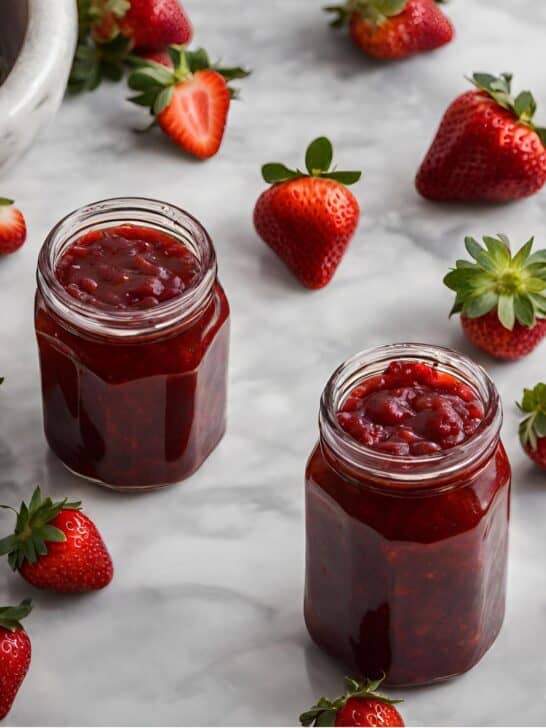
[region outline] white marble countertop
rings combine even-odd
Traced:
[[[125,102],[126,89],[107,85],[92,95],[66,100],[53,126],[20,163],[0,180],[0,194],[16,198],[29,219],[29,242],[20,253],[0,261],[0,372],[7,379],[0,393],[0,500],[16,504],[39,482],[51,494],[82,498],[108,543],[117,568],[114,583],[101,594],[63,598],[34,591],[5,567],[0,570],[1,603],[32,596],[37,606],[27,624],[34,650],[31,669],[7,723],[17,725],[296,725],[298,714],[321,695],[338,693],[344,672],[310,644],[302,618],[303,556],[303,470],[317,433],[317,403],[327,377],[341,360],[363,348],[403,340],[437,343],[477,355],[462,339],[457,321],[446,319],[452,298],[440,279],[463,249],[463,236],[506,232],[519,244],[533,234],[546,247],[546,193],[507,206],[439,206],[419,199],[412,180],[447,102],[468,87],[462,76],[475,70],[514,71],[516,87],[533,89],[539,102],[538,119],[546,122],[546,77],[543,70],[546,5],[532,0],[455,0],[446,7],[459,32],[455,44],[396,66],[370,63],[343,38],[330,31],[318,0],[273,0],[250,3],[237,0],[185,0],[197,30],[197,41],[227,61],[253,66],[255,75],[242,83],[243,101],[234,104],[224,145],[218,157],[206,163],[189,161],[159,133],[140,137],[129,130],[148,121],[143,112]],[[182,205],[201,219],[216,241],[222,279],[232,303],[233,319],[229,431],[222,444],[197,475],[180,487],[140,497],[122,497],[89,485],[67,474],[47,451],[42,432],[37,358],[33,332],[34,272],[38,250],[49,228],[68,211],[92,200],[119,195],[153,196]],[[546,573],[545,569],[546,477],[526,461],[517,442],[515,405],[523,387],[544,378],[545,345],[521,363],[503,365],[478,356],[496,380],[505,403],[504,439],[515,469],[508,608],[505,625],[495,646],[470,674],[441,686],[404,692],[403,713],[409,725],[538,725],[546,723]],[[355,189],[362,206],[362,223],[334,282],[322,292],[305,292],[254,234],[250,215],[263,185],[258,168],[266,160],[300,163],[306,143],[321,133],[333,138],[340,166],[363,166],[365,177]],[[0,514],[2,533],[11,526],[12,517]]]

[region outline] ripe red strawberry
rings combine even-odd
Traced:
[[[451,314],[460,313],[464,332],[475,345],[497,358],[507,360],[516,360],[530,353],[540,342],[546,334],[546,249],[531,254],[533,239],[529,240],[513,257],[510,251],[510,240],[500,234],[498,238],[484,237],[485,248],[470,236],[465,239],[466,249],[475,262],[460,260],[444,279],[445,286],[456,292],[456,299]]]
[[[504,74],[498,78],[489,74],[475,73],[472,80],[477,89],[460,95],[447,109],[435,138],[416,176],[416,186],[421,195],[432,200],[454,201],[467,200],[505,201],[520,199],[533,194],[542,188],[546,180],[546,129],[536,127],[533,122],[537,104],[529,91],[523,91],[515,99],[511,94],[511,74]]]
[[[13,206],[14,201],[6,198],[0,198],[0,255],[13,253],[23,245],[26,239],[27,233],[25,220],[20,210]]]
[[[54,503],[49,497],[43,498],[38,486],[28,506],[23,502],[20,511],[16,511],[17,519],[14,533],[0,541],[0,555],[8,554],[8,560],[12,569],[19,572],[29,582],[37,587],[59,592],[83,592],[101,589],[109,584],[113,576],[113,565],[106,547],[94,523],[80,511],[80,502],[72,503],[66,501]]]
[[[306,153],[306,165],[308,174],[299,170],[290,170],[284,164],[270,163],[263,166],[262,173],[265,181],[273,185],[258,198],[254,212],[254,224],[259,235],[287,265],[304,286],[313,289],[325,287],[332,278],[358,225],[360,210],[357,200],[346,186],[356,183],[361,178],[361,172],[330,171],[333,155],[332,143],[326,138],[321,136],[310,144]]]
[[[346,691],[343,696],[333,701],[322,697],[315,706],[300,716],[300,723],[304,726],[378,726],[385,728],[392,726],[405,726],[404,722],[400,714],[394,705],[403,701],[390,699],[376,691],[383,680],[372,681],[368,680],[364,683],[360,683],[350,678],[346,678]]]
[[[171,44],[184,44],[190,42],[192,35],[192,25],[178,0],[91,0],[90,15],[93,21],[91,26],[92,34],[96,41],[103,43],[112,41],[119,33],[130,40],[135,49],[143,51],[160,51]]]
[[[546,470],[546,383],[539,383],[532,389],[525,389],[522,401],[518,406],[525,416],[520,424],[519,431],[520,441],[525,451],[534,462]]]
[[[32,602],[28,599],[23,601],[16,607],[0,607],[0,720],[6,717],[24,680],[30,666],[31,658],[31,642],[20,622],[29,615],[32,609]]]
[[[450,42],[454,35],[453,26],[437,5],[441,0],[347,0],[342,6],[326,6],[326,11],[335,13],[336,17],[331,25],[338,27],[348,22],[351,35],[355,44],[367,54],[377,59],[386,60],[402,59],[420,52],[435,49]]]
[[[247,77],[249,72],[241,68],[222,68],[210,63],[207,53],[202,49],[188,51],[180,46],[170,46],[168,52],[173,65],[171,69],[154,61],[141,64],[131,75],[128,81],[130,88],[139,92],[131,101],[150,108],[160,127],[175,143],[191,154],[202,159],[214,156],[221,147],[231,100],[237,93],[227,85],[229,80]]]

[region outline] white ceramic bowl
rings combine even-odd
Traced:
[[[18,158],[32,143],[39,130],[51,120],[61,103],[70,69],[77,36],[77,0],[0,0],[1,10],[0,33],[0,58],[4,67],[0,69],[0,173]]]

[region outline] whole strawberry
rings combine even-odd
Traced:
[[[20,622],[29,615],[32,609],[32,602],[28,599],[23,601],[17,607],[0,607],[0,720],[6,717],[10,710],[28,671],[31,660],[31,642]]]
[[[454,35],[453,26],[437,5],[441,0],[386,0],[347,0],[343,5],[326,7],[325,10],[336,15],[332,23],[333,27],[339,27],[348,22],[351,35],[355,44],[370,56],[383,60],[393,60],[405,58],[420,52],[432,50],[450,42]]]
[[[525,389],[522,400],[518,405],[524,416],[519,428],[519,435],[522,446],[531,459],[541,467],[546,469],[546,383],[539,383],[532,389]]]
[[[511,93],[511,74],[504,74],[499,77],[483,73],[475,73],[472,80],[477,89],[459,96],[447,109],[435,138],[416,176],[416,186],[421,195],[432,200],[453,201],[471,200],[502,201],[516,200],[533,194],[542,188],[546,180],[546,129],[534,126],[533,119],[536,109],[536,103],[531,93],[523,90],[515,99]]]
[[[390,726],[405,726],[404,722],[400,714],[394,705],[403,701],[390,699],[376,691],[383,680],[368,680],[362,684],[350,678],[346,678],[346,691],[343,696],[335,700],[321,698],[315,706],[300,716],[300,723],[304,726],[378,726],[386,728]]]
[[[330,171],[333,155],[332,143],[326,137],[320,137],[310,144],[306,153],[306,172],[288,169],[284,164],[270,163],[262,167],[263,180],[273,185],[258,198],[254,213],[254,224],[259,235],[287,265],[303,285],[311,289],[321,288],[328,284],[340,263],[358,224],[360,213],[359,204],[347,186],[356,183],[361,177],[360,171]]]
[[[6,198],[0,198],[0,255],[13,253],[23,245],[26,239],[27,233],[26,225],[24,217],[20,210],[14,207],[14,201]]]
[[[106,547],[94,523],[81,511],[79,502],[70,503],[66,499],[55,503],[48,497],[43,498],[39,487],[37,486],[28,505],[23,501],[19,512],[15,511],[17,518],[14,533],[0,541],[0,555],[7,555],[11,568],[36,587],[59,592],[83,592],[101,589],[109,584],[113,576],[113,564]]]
[[[513,257],[510,251],[510,240],[500,234],[498,238],[484,237],[484,248],[472,237],[465,238],[465,246],[473,261],[459,260],[456,265],[444,278],[445,285],[456,293],[456,299],[451,314],[460,313],[463,330],[469,339],[477,346],[498,359],[516,360],[530,353],[541,341],[546,334],[546,249],[531,253],[534,240],[529,240]]]
[[[171,44],[184,44],[190,42],[192,35],[192,26],[183,8],[177,0],[91,0],[89,14],[92,20],[91,27],[92,34],[96,41],[104,43],[112,41],[119,34],[130,40],[132,47],[142,51],[160,51]]]
[[[130,88],[139,93],[129,100],[138,105],[149,107],[159,126],[176,144],[192,155],[202,159],[214,156],[220,148],[224,135],[231,99],[236,97],[237,92],[228,86],[229,81],[246,77],[250,72],[242,68],[224,68],[211,64],[207,53],[202,48],[191,52],[180,46],[169,46],[168,53],[173,67],[169,67],[164,58],[161,62],[142,59],[128,81]]]

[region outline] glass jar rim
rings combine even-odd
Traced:
[[[78,329],[96,335],[126,338],[155,334],[171,327],[190,323],[199,315],[210,299],[217,275],[217,261],[213,244],[207,232],[200,222],[185,210],[169,203],[145,197],[121,197],[102,200],[86,205],[73,211],[60,220],[51,230],[43,244],[39,254],[37,270],[37,283],[39,291],[52,311],[64,321]],[[89,232],[124,225],[138,225],[162,231],[189,248],[201,262],[201,273],[192,284],[178,296],[149,309],[101,310],[77,300],[69,294],[59,281],[55,272],[57,262],[64,251],[81,236]]]
[[[502,421],[502,407],[498,391],[492,379],[482,367],[467,357],[452,349],[433,345],[417,343],[398,343],[365,350],[344,362],[332,374],[322,394],[319,419],[321,437],[329,450],[355,473],[383,484],[419,487],[450,482],[463,470],[477,468],[492,454],[499,440]],[[337,418],[340,406],[352,390],[365,378],[382,372],[389,363],[396,360],[418,361],[432,364],[441,370],[453,375],[476,390],[484,405],[484,417],[476,431],[468,440],[447,450],[432,454],[416,456],[398,456],[372,449],[360,443],[341,427]]]

